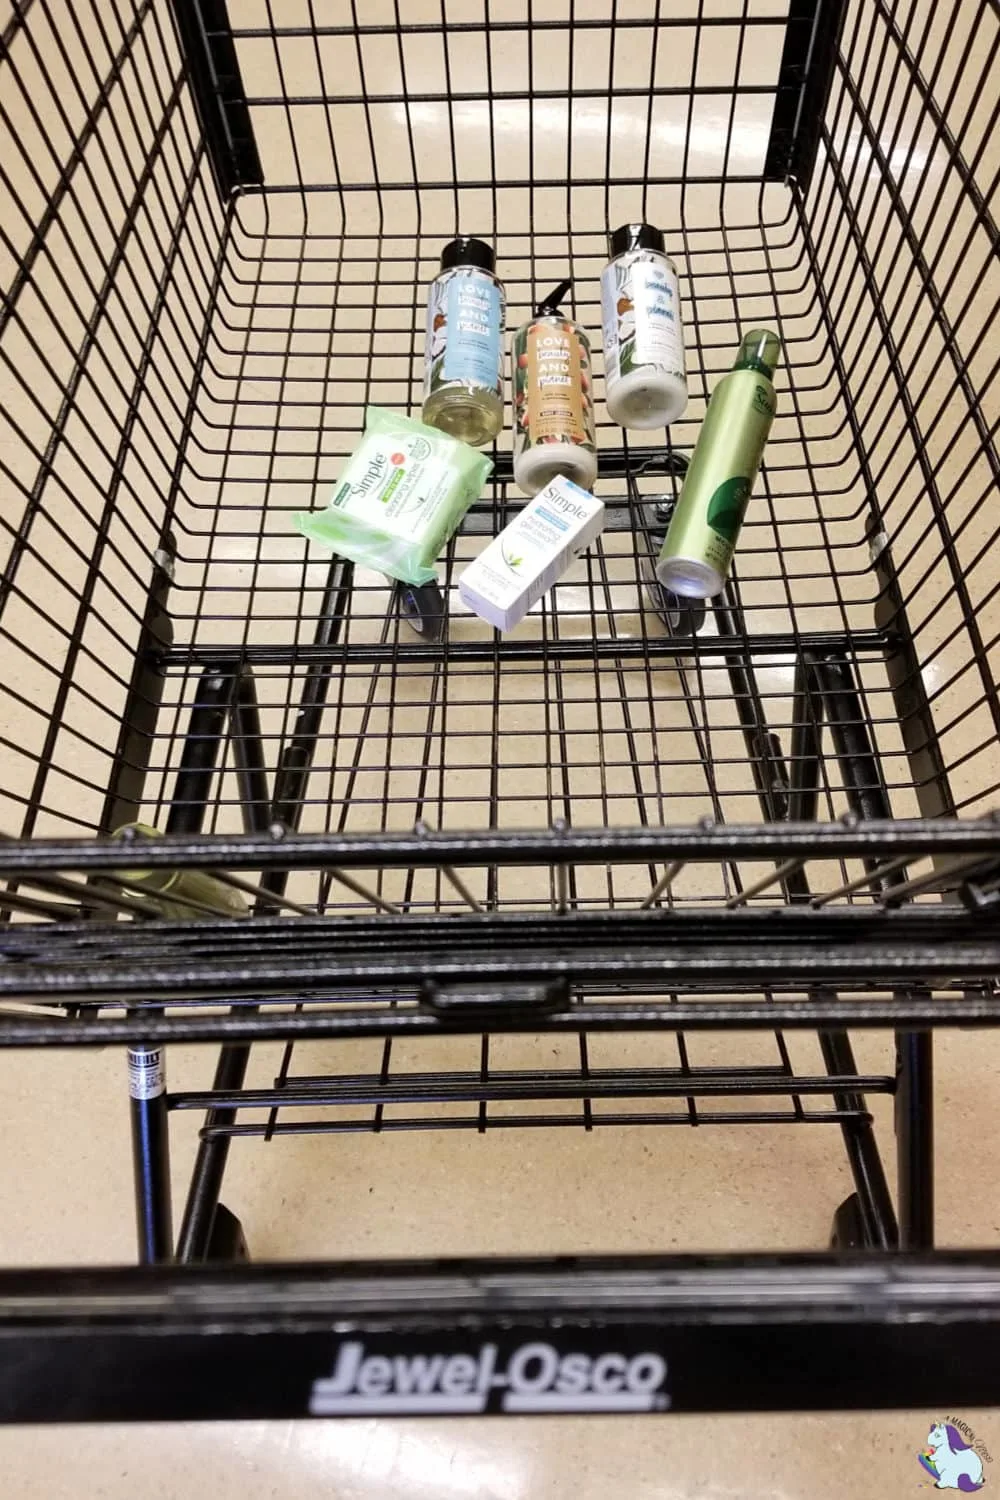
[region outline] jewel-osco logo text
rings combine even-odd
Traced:
[[[346,1341],[339,1347],[332,1375],[313,1382],[309,1410],[315,1416],[382,1414],[472,1414],[485,1412],[493,1392],[498,1392],[500,1409],[511,1414],[571,1411],[642,1412],[667,1409],[671,1401],[665,1390],[667,1362],[653,1351],[627,1354],[611,1349],[596,1354],[560,1350],[543,1341],[524,1342],[501,1361],[497,1345],[485,1342],[476,1352],[367,1353],[362,1341]]]

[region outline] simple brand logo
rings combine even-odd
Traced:
[[[340,1345],[332,1375],[313,1383],[309,1411],[316,1416],[360,1414],[474,1414],[486,1411],[492,1392],[498,1392],[500,1409],[509,1413],[575,1412],[644,1412],[667,1409],[671,1401],[663,1389],[667,1374],[666,1360],[652,1351],[628,1355],[611,1350],[597,1354],[560,1351],[547,1342],[535,1341],[516,1346],[502,1363],[497,1345],[488,1342],[473,1353],[368,1354],[362,1341],[347,1341]]]
[[[924,1448],[918,1455],[918,1461],[934,1481],[937,1489],[973,1493],[985,1487],[984,1462],[991,1462],[991,1455],[965,1422],[953,1417],[931,1426]]]
[[[356,496],[367,494],[374,485],[380,482],[386,471],[389,456],[377,451],[370,460],[360,480],[351,487],[351,493]]]
[[[582,519],[586,518],[588,514],[587,510],[583,507],[558,494],[551,494],[546,496],[546,502],[566,513]]]

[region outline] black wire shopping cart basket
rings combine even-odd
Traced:
[[[932,1056],[935,1029],[1000,1021],[998,687],[996,250],[997,0],[734,0],[592,5],[282,0],[3,0],[0,4],[0,732],[2,739],[0,1047],[128,1052],[140,1266],[0,1272],[0,1416],[13,1421],[359,1413],[708,1410],[999,1402],[1000,1255],[934,1251]],[[290,517],[325,501],[371,403],[419,408],[425,296],[443,242],[460,231],[492,240],[515,326],[547,285],[571,275],[574,316],[596,333],[607,229],[640,216],[662,227],[681,274],[692,400],[670,431],[627,436],[605,420],[598,436],[607,529],[517,632],[502,638],[459,607],[453,576],[517,508],[508,435],[498,442],[493,477],[441,564],[442,621],[420,635],[384,578],[307,547]],[[839,1131],[854,1184],[814,1253],[281,1264],[251,1261],[235,1201],[220,1200],[228,1153],[309,1133],[463,1131],[599,1129],[678,1125]],[[779,413],[726,592],[698,611],[662,593],[650,569],[709,395],[748,325],[780,333]],[[167,1126],[178,1109],[203,1116],[186,1202],[171,1214]],[[195,1041],[219,1051],[211,1087],[168,1092],[171,1049]],[[764,1061],[707,1065],[693,1042],[734,1033],[771,1049]],[[895,1033],[889,1066],[861,1072],[849,1036],[860,1027]],[[870,1105],[894,1097],[892,1172],[884,1165]],[[253,1081],[253,1044],[283,1043],[277,1076]],[[816,1037],[816,1067],[800,1067],[794,1043]]]

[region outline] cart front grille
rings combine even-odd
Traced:
[[[150,0],[13,0],[0,10],[0,184],[10,203],[0,224],[0,590],[3,927],[0,1041],[12,1045],[273,1037],[286,1045],[275,1077],[172,1096],[175,1109],[213,1107],[204,1138],[289,1131],[712,1121],[868,1124],[865,1094],[895,1091],[893,1072],[857,1070],[841,1027],[994,1020],[992,917],[1000,836],[988,815],[999,785],[996,320],[986,278],[996,270],[996,5],[719,3],[544,7],[411,5],[368,21],[367,8],[251,0],[225,7]],[[424,300],[443,242],[459,231],[494,240],[514,326],[552,284],[571,276],[573,314],[596,335],[607,228],[640,216],[662,225],[681,274],[692,400],[671,430],[634,441],[604,421],[597,492],[609,507],[609,528],[515,635],[502,639],[458,606],[455,575],[516,507],[508,433],[498,442],[492,479],[441,563],[448,615],[441,642],[412,632],[387,581],[305,547],[291,516],[325,502],[371,404],[418,409]],[[780,332],[779,411],[727,594],[699,621],[663,618],[648,572],[711,391],[753,324]],[[237,872],[262,889],[255,923],[163,922],[120,883],[137,856],[110,852],[103,836],[134,820],[173,834],[148,861]]]

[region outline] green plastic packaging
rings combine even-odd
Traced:
[[[330,548],[333,552],[398,580],[417,585],[436,581],[435,560],[481,490],[493,467],[492,459],[437,429],[409,417],[374,406],[367,407],[365,433],[345,467],[327,510],[294,514],[293,520],[301,534]]]

